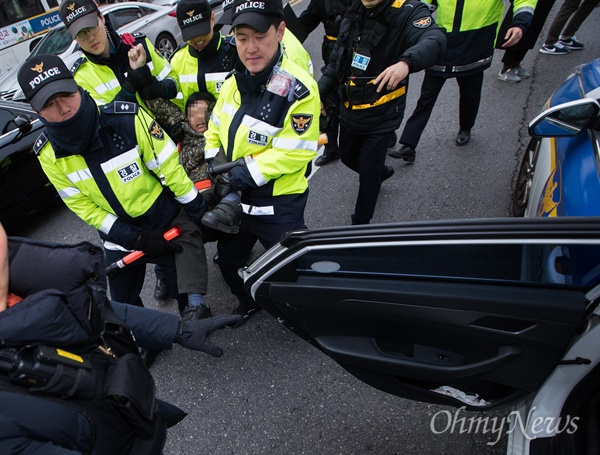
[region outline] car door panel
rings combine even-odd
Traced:
[[[494,239],[482,240],[474,232],[469,240],[462,232],[460,241],[435,233],[429,242],[420,235],[403,242],[394,234],[386,233],[388,241],[358,235],[349,241],[349,228],[322,237],[298,234],[298,245],[292,244],[287,259],[279,259],[279,268],[264,266],[262,272],[249,271],[264,278],[246,281],[254,289],[256,301],[296,333],[316,346],[358,378],[385,391],[409,398],[445,404],[466,405],[463,401],[431,391],[444,385],[486,400],[485,408],[504,406],[530,392],[537,390],[562,357],[573,336],[584,321],[586,308],[585,286],[563,282],[568,274],[556,273],[556,267],[566,272],[566,264],[583,264],[575,281],[594,279],[593,265],[587,256],[600,257],[599,244],[578,250],[577,260],[568,257],[570,245],[557,249],[550,234],[547,241],[524,243],[506,238],[501,228]]]

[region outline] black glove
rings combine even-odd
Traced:
[[[229,316],[219,316],[198,320],[192,320],[180,321],[176,336],[174,341],[182,346],[190,349],[202,351],[214,357],[219,357],[223,355],[223,350],[207,339],[214,331],[241,321],[244,317],[237,315],[231,315]]]
[[[157,257],[166,254],[180,253],[184,250],[182,246],[174,242],[170,242],[164,239],[162,230],[155,230],[153,231],[144,231],[139,235],[136,249],[141,251],[150,258]]]
[[[180,143],[183,138],[185,133],[183,129],[182,124],[179,122],[172,125],[167,128],[164,130],[168,133],[167,134],[173,141],[176,144]]]
[[[148,65],[146,65],[134,70],[129,70],[125,83],[123,85],[127,90],[134,93],[140,91],[140,90],[156,81],[156,78],[152,75]]]
[[[219,202],[227,195],[232,192],[232,190],[227,174],[221,174],[217,179],[214,185],[213,193],[217,201]]]

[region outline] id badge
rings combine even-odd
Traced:
[[[351,67],[364,71],[366,70],[370,62],[370,57],[361,54],[355,53],[354,54],[352,60],[352,62]]]

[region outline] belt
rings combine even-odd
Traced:
[[[486,58],[469,64],[463,65],[454,66],[434,65],[428,68],[431,70],[445,72],[450,68],[450,72],[461,72],[477,68],[486,65],[492,61],[492,56]]]
[[[324,35],[325,39],[332,41],[336,41],[337,39],[337,37],[330,36],[328,35]]]
[[[350,105],[349,101],[344,102],[344,106],[347,108],[351,106],[352,110],[361,109],[366,109],[375,107],[383,104],[405,95],[406,91],[406,85],[401,87],[379,98],[372,103],[356,105]]]

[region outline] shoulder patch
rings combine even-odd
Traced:
[[[156,120],[153,120],[148,130],[151,136],[158,140],[164,140],[165,137],[162,129]]]
[[[313,114],[291,114],[291,121],[293,130],[299,135],[301,135],[306,132],[309,128],[312,122],[313,118]]]
[[[433,22],[431,16],[427,16],[413,21],[413,26],[417,28],[424,29],[429,27]]]
[[[35,142],[33,148],[35,154],[38,155],[40,151],[43,147],[48,141],[48,139],[45,134],[45,132],[42,132],[38,137]]]
[[[236,46],[236,44],[234,36],[230,35],[224,36],[223,43],[226,44],[233,46]]]
[[[75,61],[70,70],[71,74],[74,75],[77,71],[81,65],[87,61],[86,57],[80,57]]]
[[[108,104],[107,104],[102,107],[103,111],[110,114],[136,114],[138,110],[139,106],[135,103],[123,101],[114,101]]]
[[[135,32],[131,34],[133,35],[132,36],[137,39],[140,38],[146,38],[146,35],[144,33],[140,32]]]
[[[309,90],[302,82],[297,79],[296,80],[296,85],[294,89],[294,98],[298,100],[300,100],[304,98],[309,95],[310,91]]]

